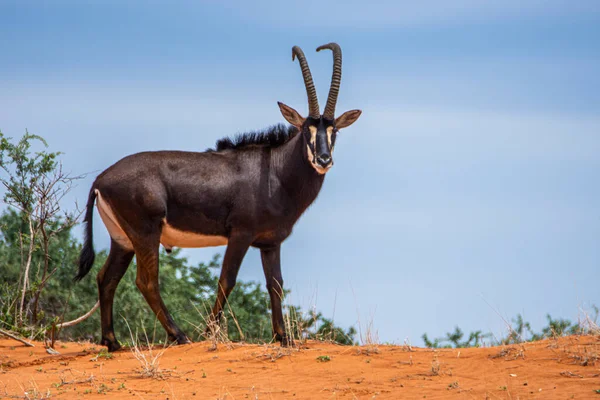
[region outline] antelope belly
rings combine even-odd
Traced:
[[[209,247],[225,245],[227,244],[227,238],[222,236],[205,235],[179,230],[173,227],[165,221],[164,222],[160,239],[161,244],[166,248],[178,247],[183,248],[192,248]]]

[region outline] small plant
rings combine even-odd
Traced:
[[[500,386],[499,389],[503,391],[507,391],[507,386]]]
[[[582,316],[579,317],[579,322],[572,322],[568,320],[559,318],[555,319],[550,314],[546,314],[547,324],[540,332],[534,332],[530,323],[525,320],[521,314],[512,319],[512,323],[504,320],[510,331],[506,337],[491,341],[492,333],[484,333],[480,330],[471,332],[466,340],[464,332],[459,327],[455,327],[454,331],[446,333],[445,337],[431,339],[425,332],[421,337],[426,347],[431,348],[448,348],[479,347],[486,344],[485,340],[490,339],[490,344],[501,345],[516,344],[541,340],[545,338],[555,338],[566,336],[581,334],[588,334],[595,335],[600,334],[600,329],[597,323],[600,312],[597,306],[591,305],[592,310],[591,314],[581,309]]]
[[[321,362],[327,362],[331,361],[331,360],[330,356],[326,355],[320,355],[322,356],[318,356],[316,359]]]
[[[483,334],[482,331],[477,331],[471,332],[466,340],[463,340],[464,336],[464,333],[457,325],[453,332],[447,332],[445,338],[430,339],[426,333],[421,336],[427,348],[457,348],[480,347],[483,339],[489,338],[492,334]],[[442,345],[443,341],[446,343]]]
[[[97,393],[100,394],[106,394],[111,389],[108,386],[103,383],[102,384],[101,383],[97,389]]]
[[[448,385],[448,389],[455,389],[459,388],[459,384],[458,381],[455,381],[453,382]]]
[[[114,358],[113,354],[111,353],[109,353],[107,349],[104,348],[100,350],[100,351],[96,356],[89,360],[92,361],[98,361],[98,359],[103,358],[108,360]]]

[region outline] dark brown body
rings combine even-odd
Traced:
[[[235,285],[238,272],[249,246],[259,247],[271,304],[274,337],[285,345],[291,342],[284,328],[282,308],[283,284],[280,261],[280,245],[291,233],[294,225],[306,209],[316,198],[322,186],[325,174],[333,164],[332,153],[338,130],[353,124],[362,112],[353,109],[334,119],[335,105],[341,77],[341,50],[337,44],[331,43],[318,49],[331,49],[334,55],[334,72],[325,114],[320,116],[314,85],[303,52],[297,47],[293,47],[293,55],[299,59],[309,99],[310,116],[306,119],[288,105],[278,103],[282,114],[291,125],[288,129],[280,124],[262,132],[244,134],[234,141],[223,139],[217,143],[217,150],[200,153],[172,151],[138,153],[124,158],[99,175],[90,190],[86,214],[86,236],[79,262],[79,271],[75,279],[80,280],[91,270],[95,256],[92,237],[93,206],[96,201],[101,216],[112,238],[109,257],[97,276],[101,313],[102,343],[112,351],[120,347],[113,330],[113,301],[116,288],[135,254],[137,261],[137,285],[171,339],[180,343],[189,342],[188,338],[176,325],[161,299],[159,288],[159,247],[202,247],[227,244],[220,277],[217,297],[207,328],[210,332],[219,321],[224,304]]]
[[[99,175],[91,188],[86,221],[91,229],[91,214],[95,197],[101,196],[103,202],[109,205],[118,224],[129,240],[129,245],[112,240],[109,256],[97,279],[99,290],[102,325],[102,343],[112,351],[120,348],[113,331],[112,307],[115,290],[135,254],[138,262],[136,283],[172,340],[182,343],[189,341],[172,319],[160,296],[158,256],[162,233],[165,223],[179,231],[226,238],[228,244],[219,281],[220,290],[212,314],[213,321],[218,322],[225,301],[234,286],[240,266],[250,245],[260,249],[269,294],[272,302],[274,334],[278,340],[288,342],[284,327],[281,303],[283,283],[280,264],[280,244],[289,236],[296,221],[317,196],[324,179],[307,163],[301,135],[296,135],[281,146],[251,145],[240,149],[201,153],[170,151],[139,153],[124,158]]]

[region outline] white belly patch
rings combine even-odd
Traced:
[[[174,247],[187,248],[194,248],[220,246],[228,243],[227,238],[222,236],[205,235],[178,230],[167,223],[166,219],[163,219],[163,225],[160,239],[160,243],[168,250]],[[112,239],[126,249],[133,250],[133,244],[119,224],[110,206],[102,197],[99,191],[96,190],[97,199],[96,204],[101,217]]]
[[[209,247],[225,245],[228,243],[226,237],[218,236],[205,235],[189,232],[179,230],[169,225],[165,219],[162,221],[164,222],[160,239],[161,244],[166,248],[169,249],[173,247],[188,248],[192,248]]]

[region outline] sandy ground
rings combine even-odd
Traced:
[[[153,377],[145,377],[142,365],[129,349],[106,355],[100,346],[82,343],[58,343],[56,347],[60,355],[47,355],[42,343],[36,343],[34,348],[26,347],[15,341],[0,338],[0,398],[83,398],[198,399],[436,399],[444,398],[491,399],[600,399],[600,345],[600,337],[572,336],[519,345],[485,348],[436,350],[383,345],[368,347],[348,347],[312,342],[299,349],[283,349],[278,346],[259,345],[221,344],[214,351],[208,342],[167,348],[160,356],[160,348],[154,348],[152,355],[159,355]],[[150,353],[146,349],[144,353],[151,362]]]

